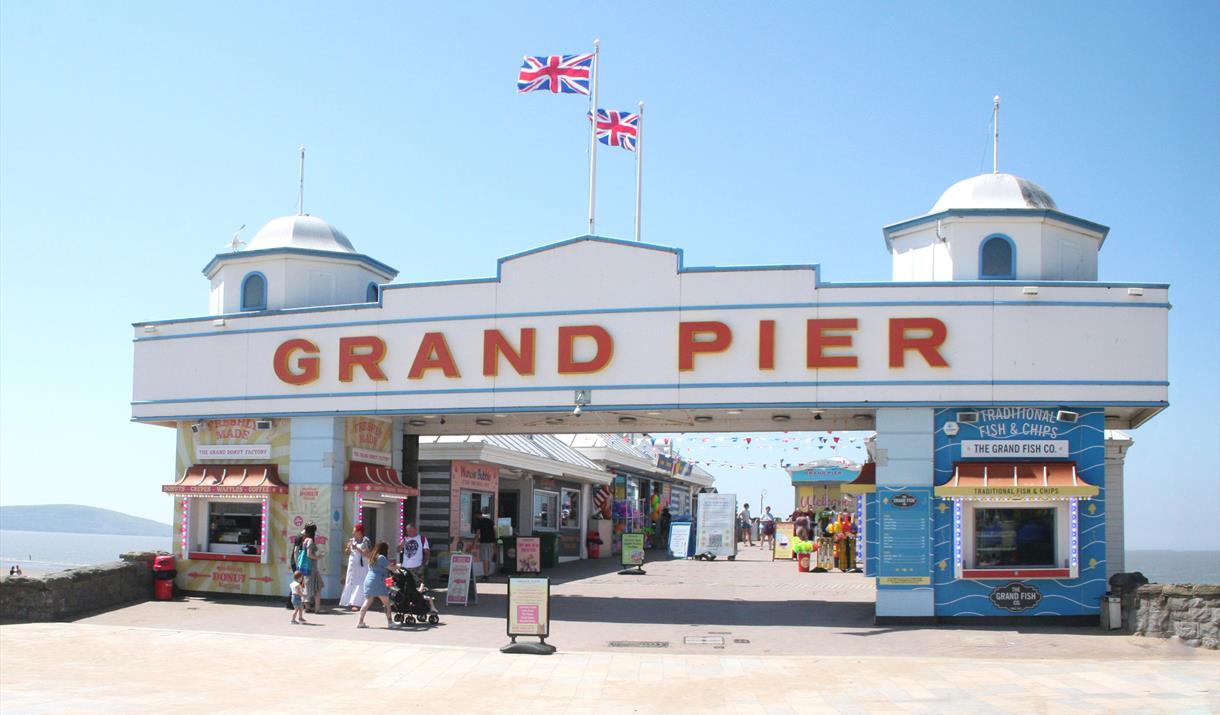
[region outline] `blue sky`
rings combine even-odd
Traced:
[[[1128,545],[1137,548],[1220,547],[1220,528],[1197,529],[1184,536],[1166,524],[1217,524],[1220,499],[1217,459],[1218,215],[1220,200],[1220,18],[1215,2],[990,4],[672,3],[622,14],[588,2],[531,10],[518,5],[243,3],[9,3],[0,10],[0,504],[80,501],[167,521],[170,505],[157,487],[174,477],[172,432],[129,423],[132,321],[206,314],[208,285],[199,271],[243,223],[247,239],[263,222],[297,209],[297,146],[309,146],[305,209],[342,229],[361,251],[398,268],[401,282],[488,276],[498,257],[585,233],[587,140],[582,99],[515,93],[520,55],[583,51],[602,38],[602,107],[629,109],[646,101],[644,240],[683,248],[688,266],[820,262],[826,281],[887,280],[890,270],[880,227],[925,212],[949,184],[988,169],[991,96],[1002,95],[1000,168],[1046,187],[1064,211],[1113,227],[1099,259],[1101,280],[1171,282],[1171,408],[1135,433],[1127,467]],[[631,238],[634,165],[626,151],[599,152],[599,234]],[[728,489],[785,491],[783,474],[759,475],[723,475]]]

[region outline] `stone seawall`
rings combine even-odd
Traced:
[[[1139,587],[1136,592],[1138,607],[1136,615],[1134,633],[1149,637],[1168,638],[1175,637],[1188,645],[1216,649],[1220,643],[1220,584],[1148,584]]]
[[[120,555],[120,561],[30,577],[3,577],[0,581],[0,623],[25,622],[67,621],[92,613],[150,599],[153,588],[152,561],[158,552],[135,552]]]

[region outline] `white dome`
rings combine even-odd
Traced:
[[[346,253],[357,253],[347,236],[322,219],[307,215],[293,215],[273,219],[261,228],[248,244],[245,250],[258,250],[282,248],[295,248]]]
[[[1052,198],[1043,188],[1031,181],[1009,174],[982,174],[956,183],[945,191],[929,212],[933,214],[952,209],[1044,209],[1059,210]]]

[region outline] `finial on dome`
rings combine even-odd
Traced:
[[[1001,97],[998,95],[993,96],[993,126],[994,130],[993,151],[993,174],[998,174],[998,140],[999,136],[998,123],[998,116]]]
[[[305,154],[306,148],[302,145],[299,150],[300,152],[300,169],[299,190],[298,211],[298,215],[304,215],[303,208],[303,194],[304,172]]]

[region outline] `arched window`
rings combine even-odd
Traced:
[[[369,303],[377,302],[379,298],[379,287],[376,283],[370,282],[368,285],[366,292],[366,302],[371,302]]]
[[[984,279],[1016,279],[1016,267],[1015,246],[1011,239],[1004,235],[996,234],[985,239],[980,248],[980,259],[979,278]]]
[[[267,306],[267,289],[266,278],[260,272],[254,272],[247,275],[242,282],[240,307],[242,311],[255,310],[265,310]]]

